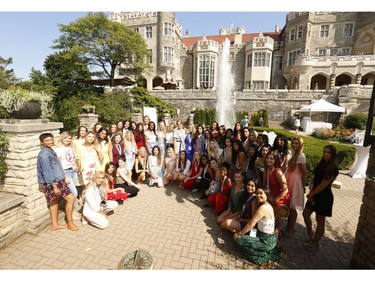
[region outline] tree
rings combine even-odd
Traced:
[[[88,66],[94,70],[101,69],[100,71],[92,72],[93,76],[110,79],[110,86],[114,86],[115,69],[123,64],[127,70],[127,75],[138,75],[151,66],[147,62],[147,58],[149,54],[145,41],[138,33],[120,23],[111,21],[107,17],[104,13],[90,13],[85,17],[79,18],[78,20],[67,25],[59,25],[62,35],[54,41],[55,45],[52,48],[75,53],[82,61],[87,62]]]
[[[87,66],[86,62],[81,59],[73,52],[62,51],[48,56],[44,62],[44,66],[46,73],[46,78],[57,90],[56,100],[61,100],[73,96],[79,96],[83,97],[92,92],[102,92],[102,90],[94,87],[83,82],[91,79],[91,73]]]
[[[12,85],[16,84],[19,80],[16,77],[13,69],[7,69],[7,67],[13,63],[13,62],[12,58],[5,59],[0,56],[0,88],[5,89]]]

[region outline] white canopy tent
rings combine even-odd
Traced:
[[[322,99],[319,100],[309,105],[305,106],[304,106],[298,111],[301,112],[310,112],[310,119],[311,117],[311,113],[314,112],[327,112],[327,123],[328,121],[328,116],[329,112],[332,112],[345,113],[346,109],[343,107],[338,106],[334,104],[328,102]]]

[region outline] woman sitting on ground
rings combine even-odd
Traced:
[[[115,188],[122,188],[130,195],[127,197],[133,197],[137,195],[140,189],[139,190],[139,185],[133,182],[128,176],[128,172],[126,168],[126,161],[125,157],[120,157],[119,161],[118,162],[118,167],[116,170]]]
[[[228,204],[230,197],[232,187],[232,183],[231,179],[227,176],[230,166],[230,164],[226,162],[224,162],[221,166],[220,171],[221,175],[219,184],[217,190],[213,190],[211,194],[209,195],[208,199],[208,203],[204,207],[214,206],[214,211],[216,214],[220,214],[225,211],[228,207]]]
[[[180,183],[180,187],[182,188],[181,184],[187,177],[190,172],[191,163],[189,159],[187,159],[186,153],[183,149],[179,154],[180,156],[177,160],[176,166],[173,178],[174,181],[179,181]]]
[[[282,250],[281,245],[277,243],[277,239],[275,233],[275,216],[272,204],[272,197],[268,188],[262,188],[258,187],[256,191],[256,200],[253,201],[253,206],[254,214],[251,219],[241,231],[236,232],[233,236],[235,242],[241,249],[248,260],[257,265],[267,264],[270,261],[278,262],[281,257]],[[252,230],[257,225],[256,235]],[[250,235],[246,234],[251,231]]]
[[[168,149],[167,147],[167,155],[164,159],[164,171],[163,182],[164,186],[168,185],[172,180],[173,182],[173,177],[176,165],[176,155],[175,155],[173,147],[169,147]]]
[[[140,147],[138,151],[138,154],[135,160],[134,166],[132,170],[132,179],[136,184],[140,184],[146,180],[147,172],[147,155],[146,148],[144,147]]]
[[[226,220],[237,217],[239,217],[240,214],[242,210],[239,199],[242,197],[245,190],[245,187],[243,182],[244,178],[243,174],[241,170],[236,170],[234,174],[234,184],[231,191],[229,203],[228,201],[228,209],[223,212],[217,219],[217,223],[220,225]]]
[[[83,215],[86,220],[91,224],[101,229],[105,229],[109,226],[109,222],[107,214],[115,209],[118,205],[117,201],[111,200],[107,200],[107,195],[106,191],[108,187],[108,181],[103,171],[97,171],[94,176],[92,180],[84,191],[83,197],[84,197]]]
[[[115,188],[115,166],[113,162],[107,162],[105,166],[105,174],[107,178],[108,182],[108,185],[106,190],[107,196],[106,200],[114,200],[120,202],[118,203],[123,203],[127,198],[128,197],[128,193],[123,190],[125,189],[121,188]]]
[[[255,199],[255,194],[256,190],[259,186],[258,187],[258,182],[256,178],[249,180],[244,191],[241,195],[242,195],[238,200],[241,207],[241,211],[233,217],[226,220],[222,222],[221,226],[222,228],[232,232],[238,232],[242,230],[250,220],[252,218],[253,212],[252,204]]]
[[[194,156],[190,172],[188,176],[181,185],[182,185],[182,187],[189,190],[193,190],[193,186],[196,184],[197,180],[197,178],[201,176],[203,172],[203,168],[201,164],[200,158],[200,154],[197,150],[195,153],[194,151]]]
[[[206,190],[210,187],[210,182],[214,179],[215,175],[213,170],[211,169],[210,164],[208,160],[208,156],[204,153],[200,158],[202,170],[202,173],[200,177],[198,177],[196,182],[193,187],[193,192],[195,192],[199,190]],[[207,198],[203,194],[203,198]]]
[[[149,182],[149,186],[151,187],[156,183],[158,187],[164,187],[163,182],[163,166],[164,158],[161,153],[159,146],[155,145],[152,149],[151,151],[151,155],[148,156],[147,164],[148,170],[150,177]]]

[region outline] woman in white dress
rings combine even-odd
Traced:
[[[151,120],[148,124],[148,130],[144,132],[147,154],[150,155],[152,154],[152,149],[156,144],[157,146],[157,139],[156,126],[154,122],[152,121]]]
[[[163,160],[164,158],[160,151],[160,149],[157,145],[152,148],[152,154],[148,156],[147,164],[148,166],[148,171],[150,175],[149,184],[150,187],[154,185],[156,183],[158,187],[164,187],[163,182]]]
[[[78,173],[82,175],[82,180],[85,187],[91,181],[94,174],[98,169],[97,165],[102,157],[103,157],[99,147],[96,142],[96,138],[94,132],[88,132],[85,139],[84,143],[78,151],[77,154]]]
[[[176,163],[176,155],[175,155],[173,147],[169,147],[167,150],[167,155],[164,160],[164,173],[163,182],[164,186],[168,185],[172,180],[173,182],[173,177],[175,169]]]
[[[176,154],[179,154],[180,152],[180,151],[184,150],[185,146],[185,142],[186,134],[185,130],[182,125],[182,123],[179,119],[176,123],[176,129],[174,129],[173,140],[174,138],[174,149]]]
[[[304,193],[306,178],[306,160],[305,156],[303,152],[304,142],[301,137],[294,137],[291,141],[291,146],[293,151],[293,155],[289,161],[288,165],[288,169],[286,175],[287,184],[290,195],[291,196],[289,208],[290,209],[290,213],[286,227],[286,231],[283,235],[290,237],[294,236],[295,230],[295,226],[297,218],[297,209],[303,210],[304,206]]]
[[[161,154],[164,158],[166,155],[166,126],[164,121],[160,121],[159,124],[157,134],[157,142],[160,149]]]
[[[106,200],[107,196],[106,190],[108,186],[108,180],[106,177],[104,172],[98,171],[94,176],[88,185],[84,192],[84,201],[83,214],[86,220],[92,225],[97,227],[101,229],[105,229],[109,226],[109,222],[107,214],[115,209],[118,205],[117,201],[111,200]]]

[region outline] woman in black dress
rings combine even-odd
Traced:
[[[331,145],[326,145],[323,150],[323,155],[317,167],[314,169],[313,174],[312,188],[307,196],[308,201],[307,201],[303,212],[303,216],[310,242],[304,243],[304,247],[308,250],[317,250],[320,246],[319,242],[324,233],[325,227],[325,217],[332,217],[332,210],[334,198],[331,188],[332,183],[338,175],[338,169],[336,161],[337,157],[337,152],[335,146]],[[317,225],[315,235],[312,230],[312,223],[311,216],[314,211],[316,214],[316,219]]]

